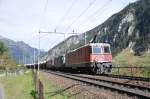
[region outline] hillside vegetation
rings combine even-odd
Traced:
[[[144,53],[138,56],[136,56],[132,53],[131,53],[129,48],[127,49],[125,49],[114,57],[113,62],[113,63],[117,64],[121,64],[125,66],[135,66],[142,67],[140,66],[145,67],[150,67],[150,53],[148,52],[142,52]]]
[[[115,69],[114,67],[113,72],[114,74],[119,74],[128,75],[137,76],[150,77],[150,53],[148,52],[142,52],[142,54],[137,56],[138,55],[133,55],[135,54],[130,52],[131,49],[127,48],[128,49],[125,49],[121,52],[116,55],[113,59],[113,64],[116,64],[113,66],[123,66],[127,67],[125,66],[130,67],[128,66],[133,67],[147,67],[145,68],[133,68],[131,72],[131,68],[124,68],[120,69],[119,73],[118,73],[118,69]]]
[[[6,67],[11,68],[12,67],[16,67],[16,63],[15,62],[10,55],[7,49],[1,41],[0,43],[0,68],[5,68]]]

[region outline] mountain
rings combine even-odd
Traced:
[[[113,15],[109,18],[103,23],[92,29],[80,35],[71,36],[64,41],[57,45],[53,48],[48,51],[49,55],[58,56],[58,55],[62,55],[67,52],[68,52],[73,49],[77,48],[87,43],[88,43],[94,39],[95,39],[95,42],[106,42],[111,44],[112,51],[113,55],[116,55],[123,50],[127,48],[130,48],[130,52],[134,53],[136,55],[140,55],[141,52],[150,50],[150,0],[139,0],[134,3],[130,4],[121,11]]]
[[[5,38],[1,36],[0,37],[0,41],[4,43],[4,44],[8,49],[10,54],[14,60],[18,63],[22,64],[26,64],[33,63],[34,59],[34,51],[35,53],[35,60],[37,60],[38,52],[39,50],[35,48],[33,48],[27,44],[22,41],[20,41],[16,42],[7,38]],[[41,51],[41,54],[43,54],[46,52]]]
[[[150,0],[138,0],[137,2],[130,4],[120,12],[113,15],[107,20],[102,24],[87,32],[87,35],[88,33],[90,38],[94,32],[97,33],[97,42],[106,42],[110,43],[112,47],[113,53],[117,53],[128,47],[132,49],[132,52],[136,53],[134,54],[138,54],[141,52],[149,49],[150,47],[150,8]]]

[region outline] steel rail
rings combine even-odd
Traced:
[[[146,77],[142,77],[132,76],[118,75],[108,74],[106,74],[103,76],[115,78],[125,79],[134,80],[141,81],[150,82],[150,78]]]
[[[124,94],[125,93],[130,96],[137,96],[139,98],[146,99],[150,99],[150,88],[140,86],[127,84],[122,83],[118,82],[110,81],[102,80],[98,80],[94,78],[82,77],[75,75],[68,74],[60,72],[58,72],[46,71],[46,72],[56,75],[60,76],[74,80],[86,83],[86,84],[93,85],[98,87],[102,87],[106,89],[110,89]]]

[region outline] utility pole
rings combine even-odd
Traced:
[[[41,33],[39,29],[39,45],[38,58],[38,76],[39,74],[40,62],[40,33]]]
[[[35,72],[35,47],[34,49],[34,56],[33,54],[34,58],[33,60],[34,60],[33,62],[34,64],[34,72]]]

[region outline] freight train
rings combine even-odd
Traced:
[[[47,60],[39,65],[41,69],[46,69],[61,70],[76,71],[92,73],[97,74],[106,74],[111,73],[112,65],[112,56],[110,48],[110,44],[106,43],[92,43],[85,45],[70,52],[65,54],[64,56],[53,57],[49,56]],[[27,67],[33,67],[34,65],[36,69],[38,65],[36,64],[28,64]]]

